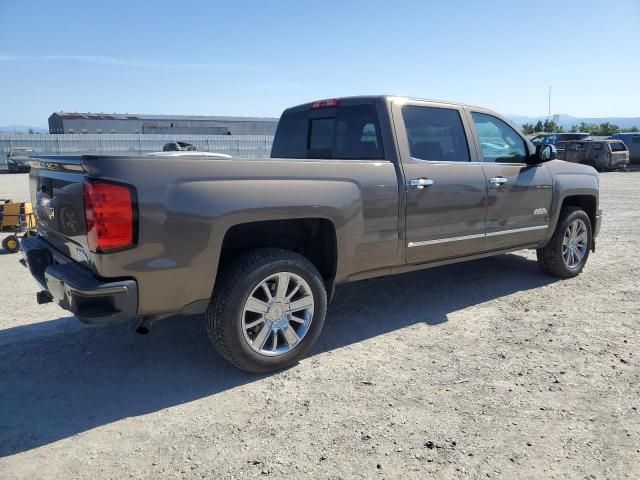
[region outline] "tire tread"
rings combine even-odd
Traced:
[[[568,269],[563,263],[561,250],[562,238],[565,232],[564,223],[568,218],[576,212],[582,212],[586,214],[582,208],[574,206],[564,206],[561,210],[556,226],[556,228],[551,238],[545,247],[536,250],[538,263],[543,271],[549,274],[560,277],[567,278],[575,276],[581,272],[582,268],[576,273]],[[591,226],[587,215],[587,227],[591,230]],[[591,240],[591,234],[589,234],[589,240]],[[589,250],[587,248],[587,258]],[[560,251],[557,249],[560,245]]]
[[[267,264],[278,261],[287,260],[299,263],[312,275],[320,279],[322,278],[314,265],[305,257],[292,251],[275,248],[260,248],[241,255],[221,271],[217,279],[211,302],[206,314],[208,336],[215,347],[224,358],[239,369],[254,373],[262,373],[274,370],[271,366],[258,367],[247,359],[239,352],[230,347],[232,343],[227,335],[225,323],[229,321],[227,313],[230,305],[239,300],[237,297],[242,288],[242,284],[248,273]],[[324,301],[326,306],[326,293],[323,288]],[[299,356],[305,353],[307,349],[301,349]]]

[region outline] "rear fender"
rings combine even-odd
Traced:
[[[166,232],[182,232],[188,251],[183,260],[189,273],[188,286],[190,298],[209,298],[213,290],[222,246],[226,233],[235,226],[252,222],[314,218],[329,220],[335,226],[337,258],[336,278],[349,270],[354,250],[362,237],[364,228],[362,195],[358,184],[348,181],[296,180],[262,179],[249,181],[221,180],[190,181],[170,187],[166,203],[167,207]],[[164,243],[167,249],[173,249],[169,238]],[[238,195],[240,189],[244,194]],[[296,191],[305,193],[297,195]]]

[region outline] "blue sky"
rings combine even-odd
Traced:
[[[510,114],[541,115],[547,112],[548,84],[553,84],[553,112],[587,117],[640,116],[640,0],[610,0],[606,2],[562,0],[529,2],[513,1],[342,0],[220,1],[50,1],[0,0],[0,125],[19,124],[46,126],[49,114],[58,110],[104,112],[278,116],[285,107],[316,99],[348,95],[384,93],[467,102]]]

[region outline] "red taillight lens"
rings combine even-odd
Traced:
[[[330,108],[339,106],[338,105],[338,99],[327,99],[329,100],[325,100],[317,101],[312,103],[310,108],[313,109]]]
[[[88,243],[91,251],[101,253],[124,248],[134,244],[134,213],[133,196],[131,188],[102,181],[85,181],[84,186],[85,215]]]

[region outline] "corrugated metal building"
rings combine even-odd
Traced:
[[[55,112],[49,118],[49,133],[54,134],[154,134],[219,135],[274,135],[278,122],[278,118],[248,117],[161,115],[88,113],[68,112]]]

